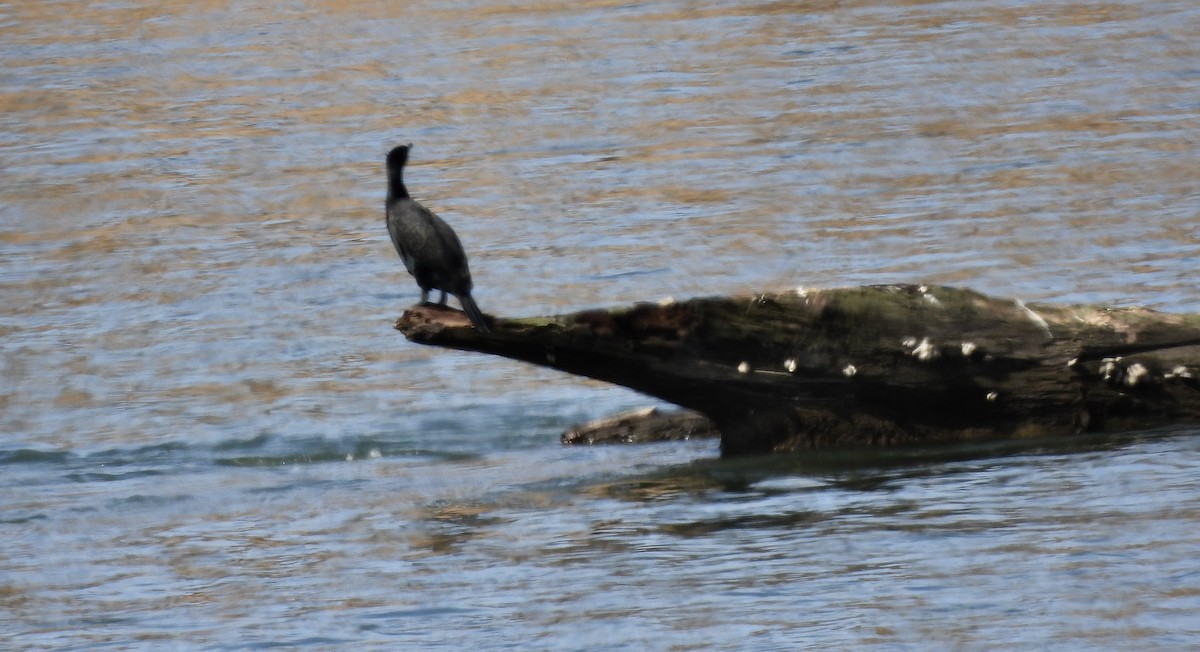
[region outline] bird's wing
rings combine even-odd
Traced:
[[[455,231],[443,220],[434,214],[430,213],[434,223],[440,249],[443,253],[444,259],[454,268],[460,268],[465,271],[467,270],[467,259],[462,244]]]
[[[411,273],[417,259],[423,257],[438,257],[441,253],[442,244],[438,232],[437,218],[429,211],[419,204],[409,199],[404,199],[390,206],[387,221],[388,229],[394,246]]]

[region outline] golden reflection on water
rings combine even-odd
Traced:
[[[948,282],[1031,299],[1135,303],[1196,311],[1198,85],[1195,8],[1184,2],[977,5],[849,2],[719,2],[675,6],[533,1],[518,3],[305,2],[280,9],[215,2],[132,5],[24,3],[8,7],[1,31],[7,72],[0,80],[0,246],[4,247],[5,423],[37,439],[120,404],[147,405],[159,399],[246,404],[226,417],[233,432],[246,411],[282,410],[291,401],[320,402],[325,394],[373,396],[357,413],[371,413],[390,396],[421,405],[414,395],[467,382],[483,393],[544,387],[544,379],[515,367],[472,369],[408,348],[386,326],[414,294],[381,229],[382,155],[394,142],[416,142],[410,185],[416,195],[455,224],[469,251],[484,310],[504,315],[545,313],[668,296],[744,292],[780,286],[906,281]],[[60,352],[70,344],[101,352],[77,373]],[[97,436],[137,439],[146,423],[127,433],[116,419]],[[432,365],[429,375],[396,373],[413,364]]]

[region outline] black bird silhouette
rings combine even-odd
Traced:
[[[475,329],[484,333],[489,331],[483,316],[470,294],[473,286],[465,253],[459,239],[453,229],[438,216],[411,198],[403,182],[403,172],[412,144],[394,147],[387,156],[388,190],[386,201],[386,223],[393,244],[409,273],[414,277],[421,289],[421,302],[426,303],[430,289],[441,290],[439,305],[445,306],[447,292],[457,297]]]

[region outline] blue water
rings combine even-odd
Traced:
[[[560,446],[559,433],[582,421],[652,402],[631,392],[499,359],[410,345],[391,326],[419,294],[392,251],[382,222],[383,156],[392,144],[415,142],[409,188],[456,227],[470,255],[480,306],[496,316],[538,315],[662,298],[894,282],[949,283],[1028,301],[1089,302],[1197,313],[1200,11],[1191,2],[830,4],[545,2],[331,3],[315,0],[268,8],[239,3],[71,4],[46,1],[0,6],[0,544],[0,649],[307,649],[736,650],[853,649],[1175,649],[1200,647],[1196,428],[953,448],[834,452],[722,461],[715,440],[585,449]]]
[[[5,631],[17,647],[333,648],[376,644],[379,648],[665,649],[792,649],[803,647],[1125,648],[1137,644],[1156,649],[1188,647],[1200,640],[1194,614],[1200,603],[1194,475],[1200,452],[1198,433],[1183,431],[1125,437],[873,453],[832,453],[721,461],[712,442],[504,451],[473,455],[394,450],[377,441],[231,442],[212,448],[182,445],[106,451],[91,455],[11,453],[5,457]]]

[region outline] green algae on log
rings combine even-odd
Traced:
[[[945,441],[1016,438],[1084,431],[1120,431],[1200,422],[1200,317],[1139,309],[1029,304],[952,287],[891,285],[825,290],[805,290],[740,297],[713,297],[523,319],[493,318],[491,333],[476,332],[459,311],[427,304],[409,308],[395,325],[411,342],[492,354],[621,385],[706,415],[718,427],[724,454]]]

